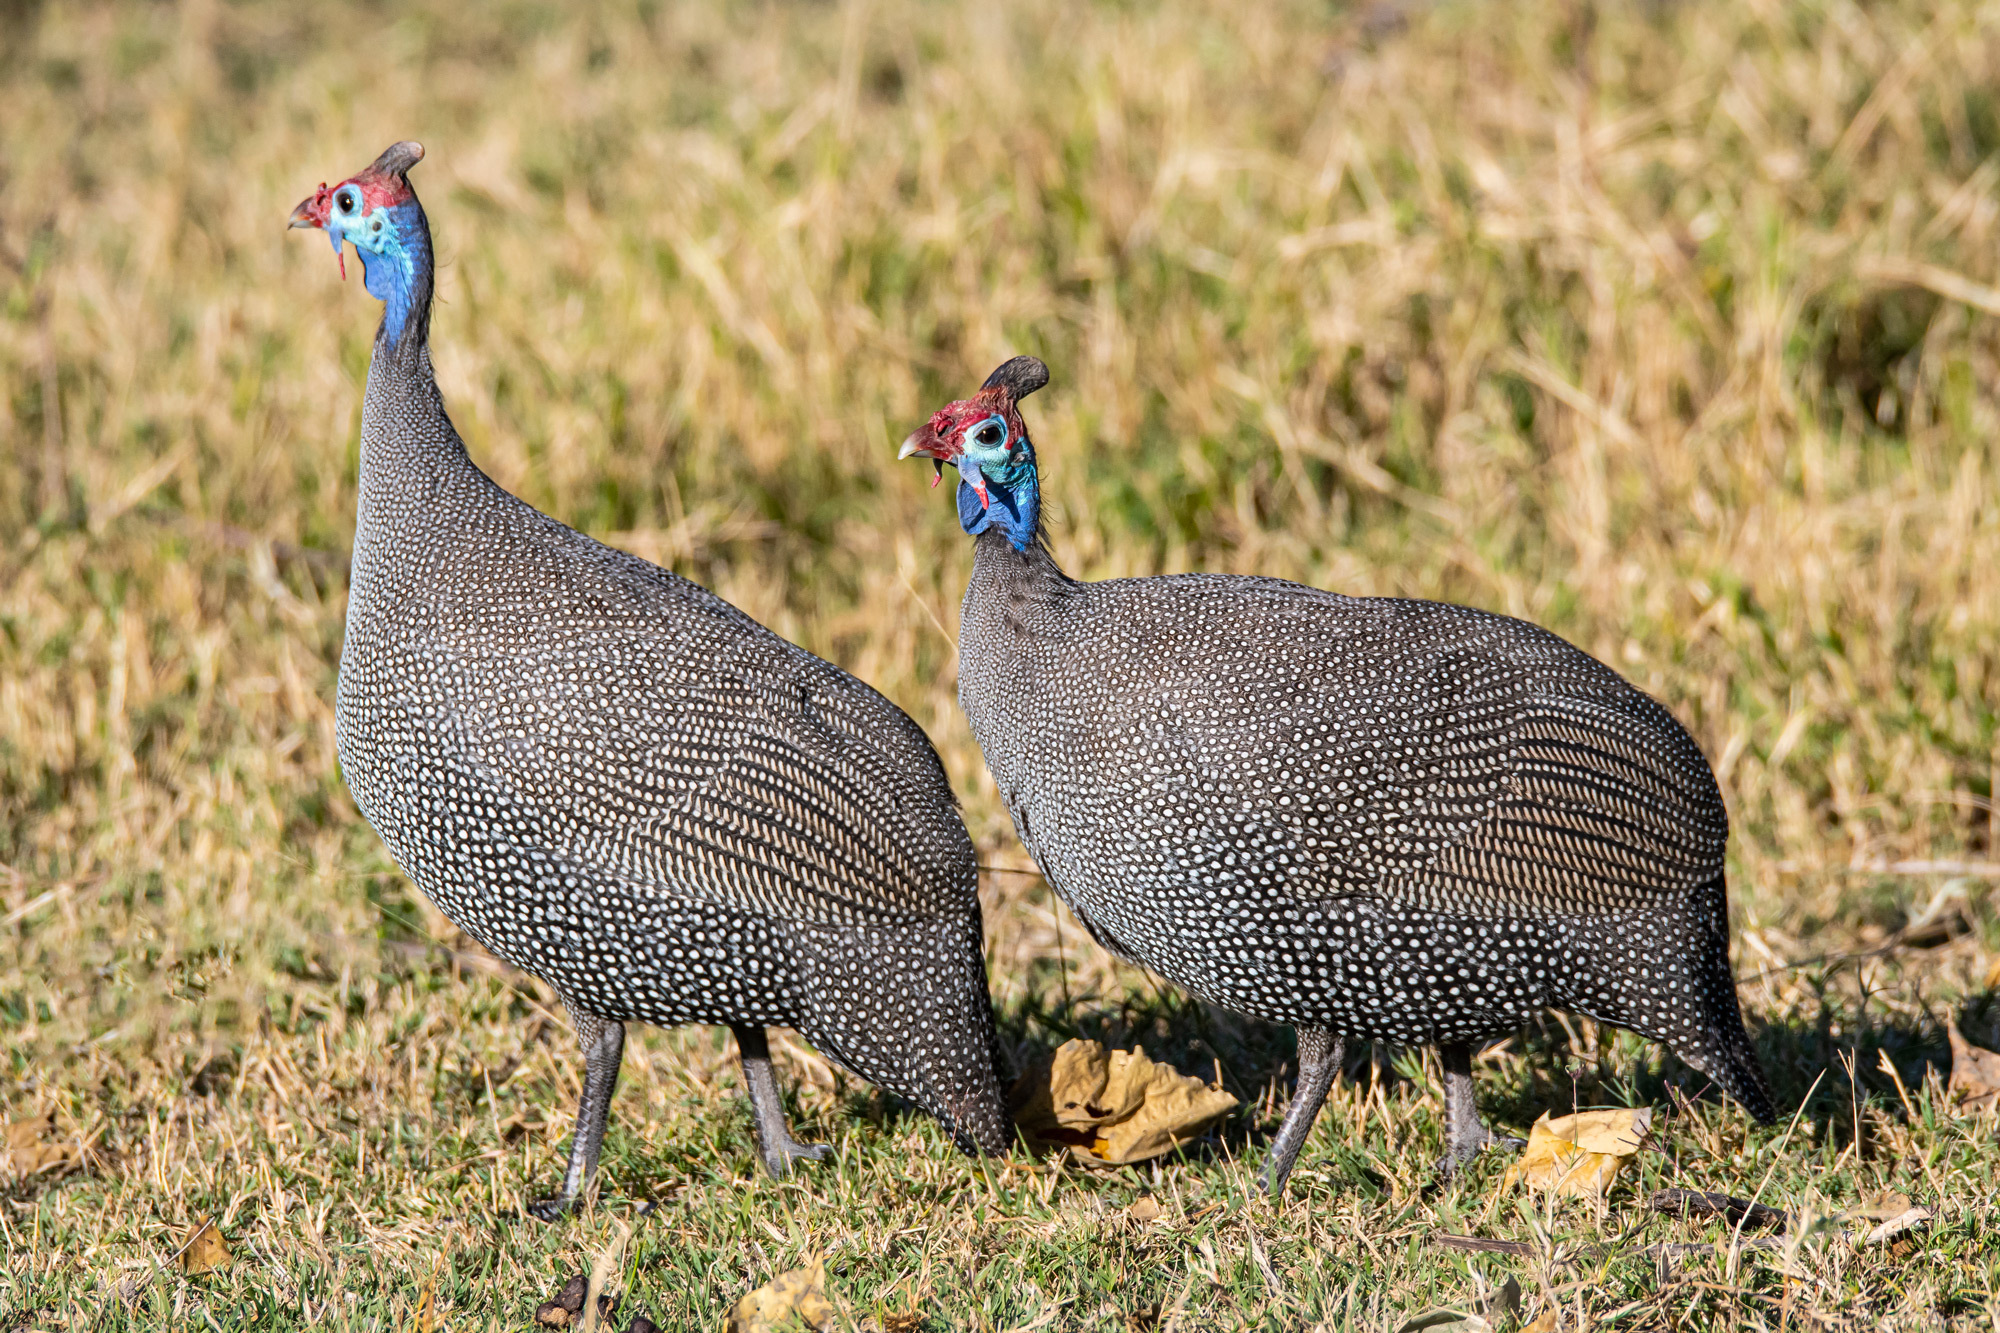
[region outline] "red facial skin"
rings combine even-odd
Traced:
[[[398,174],[375,171],[372,167],[332,188],[322,182],[313,194],[299,203],[291,213],[288,226],[292,228],[312,228],[326,230],[330,224],[335,194],[341,189],[352,185],[362,196],[362,205],[355,217],[365,217],[379,207],[392,207],[415,197],[406,179]],[[341,275],[344,281],[344,249],[337,249]]]
[[[991,417],[998,416],[1007,424],[1009,446],[1025,437],[1025,427],[1011,396],[1003,385],[982,390],[971,399],[951,402],[935,412],[926,424],[906,438],[899,456],[923,455],[933,459],[935,471],[932,486],[937,486],[944,462],[954,462],[967,452],[963,444],[967,432]],[[962,469],[962,474],[979,496],[983,507],[991,507],[984,479],[976,468]]]

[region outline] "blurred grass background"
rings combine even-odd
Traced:
[[[393,1324],[473,1201],[440,1183],[428,1145],[460,1132],[486,1173],[478,1207],[503,1211],[553,1172],[574,1089],[567,1035],[522,1036],[546,995],[480,968],[361,826],[338,778],[331,724],[362,384],[377,309],[315,237],[287,236],[291,204],[414,136],[436,241],[438,380],[476,460],[503,484],[585,531],[670,565],[868,680],[907,708],[938,741],[986,860],[1025,866],[954,699],[955,609],[971,555],[927,469],[894,463],[895,443],[934,407],[1029,350],[1055,381],[1031,403],[1054,545],[1087,578],[1199,568],[1271,573],[1358,594],[1433,596],[1534,619],[1592,651],[1669,704],[1714,761],[1733,815],[1739,963],[1755,1020],[1820,1042],[1766,1043],[1793,1100],[1832,1057],[1879,1039],[1939,1053],[1956,1012],[1976,1040],[2000,1038],[2000,15],[1989,3],[0,5],[0,1033],[10,1114],[53,1113],[97,1165],[63,1185],[20,1181],[6,1197],[13,1307],[97,1281],[203,1211],[288,1235],[291,1211],[337,1199],[381,1271],[324,1259]],[[615,1118],[629,1185],[749,1171],[713,1034],[654,1034],[641,1043]],[[1058,983],[1115,1013],[1182,1011],[1108,962],[1029,876],[999,875],[989,885],[994,990],[1016,1015],[1049,1003]],[[498,1264],[554,1268],[568,1241],[536,1231],[477,1254],[460,1308],[505,1321]],[[755,1207],[694,1223],[707,1255],[679,1291],[691,1312],[733,1294],[706,1274],[760,1242]],[[883,1111],[796,1045],[788,1059],[824,1134]],[[1857,1310],[1949,1311],[1981,1307],[1953,1287],[1848,1292]],[[1213,1032],[1282,1108],[1283,1050]],[[1352,1274],[1336,1242],[1283,1229],[1338,1292]],[[1848,1073],[1839,1099],[1902,1117],[1889,1080]],[[991,1240],[1031,1269],[1068,1240]],[[1420,1080],[1380,1112],[1432,1126]],[[1419,1262],[1378,1313],[1446,1281]],[[1963,1199],[1962,1237],[1991,1237],[1983,1190]],[[339,1143],[338,1169],[310,1190],[290,1175]],[[1526,1107],[1560,1056],[1517,1074]],[[1628,1072],[1653,1058],[1641,1044],[1602,1057]],[[1890,948],[1949,917],[1921,955]],[[1887,950],[1843,974],[1825,955]]]

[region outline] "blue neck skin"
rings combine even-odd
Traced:
[[[962,528],[969,534],[976,535],[995,528],[1004,534],[1016,550],[1025,552],[1037,538],[1039,529],[1039,491],[1037,470],[1031,444],[1024,438],[1017,449],[1018,456],[1003,456],[983,465],[965,453],[956,462],[962,476],[955,496]],[[990,505],[983,505],[969,477],[976,476],[984,480]]]
[[[367,231],[365,219],[344,238],[353,241],[364,268],[365,287],[371,295],[384,302],[384,319],[377,339],[386,339],[391,349],[398,345],[413,314],[429,301],[432,259],[427,223],[415,198],[385,209],[388,224],[379,235]]]

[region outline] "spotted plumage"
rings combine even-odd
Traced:
[[[588,1059],[584,1096],[559,1207],[569,1205],[593,1174],[627,1021],[728,1024],[736,1030],[766,1166],[782,1175],[790,1159],[824,1152],[791,1140],[772,1083],[763,1028],[788,1024],[847,1067],[936,1114],[966,1150],[1006,1146],[983,961],[973,852],[937,756],[918,726],[884,697],[687,580],[573,531],[507,493],[474,466],[445,413],[427,353],[431,284],[429,228],[406,178],[422,149],[399,143],[360,176],[302,202],[292,220],[354,243],[386,308],[366,383],[353,571],[337,698],[338,751],[354,800],[403,868],[450,919],[501,958],[550,982],[573,1015]]]
[[[1773,1109],[1741,1020],[1727,957],[1724,807],[1709,765],[1669,712],[1582,651],[1525,622],[1452,605],[1344,596],[1276,579],[1198,574],[1079,583],[1059,570],[1040,536],[1035,459],[1017,400],[1047,382],[1041,362],[1019,357],[1000,368],[976,397],[941,409],[903,448],[959,467],[959,516],[977,544],[960,630],[960,699],[1020,836],[1053,885],[1103,945],[1214,1001],[1301,1029],[1301,1088],[1272,1156],[1271,1187],[1281,1188],[1348,1037],[1442,1046],[1448,1077],[1448,1170],[1490,1139],[1471,1110],[1469,1044],[1518,1028],[1550,1005],[1576,1010],[1663,1041],[1766,1120]]]

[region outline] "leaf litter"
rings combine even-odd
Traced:
[[[193,1228],[175,1257],[175,1261],[183,1273],[193,1276],[217,1271],[230,1267],[234,1257],[212,1216],[205,1218]]]
[[[62,1175],[81,1168],[83,1161],[82,1149],[74,1142],[54,1141],[56,1130],[55,1115],[51,1112],[37,1117],[5,1123],[0,1139],[5,1145],[5,1159],[8,1170],[15,1176],[23,1179],[43,1173]]]
[[[1622,1166],[1643,1148],[1650,1133],[1653,1114],[1651,1108],[1614,1108],[1579,1112],[1553,1119],[1545,1112],[1532,1126],[1528,1141],[1518,1160],[1509,1167],[1502,1181],[1505,1188],[1517,1184],[1559,1195],[1601,1197],[1608,1194]]]
[[[2000,1104],[2000,1053],[1973,1045],[1965,1038],[1957,1023],[1947,1023],[1952,1063],[1948,1094],[1960,1099],[1968,1112],[1980,1114]]]
[[[1146,1057],[1143,1048],[1113,1051],[1090,1039],[1071,1039],[1046,1059],[1035,1063],[1014,1085],[1009,1098],[1015,1121],[1033,1141],[1070,1147],[1082,1160],[1106,1165],[1127,1164],[1161,1157],[1191,1141],[1239,1104],[1237,1098],[1222,1088]]]
[[[748,1293],[737,1302],[729,1316],[729,1333],[777,1333],[782,1329],[795,1329],[800,1322],[813,1329],[826,1328],[837,1314],[824,1295],[824,1260],[816,1260],[807,1267],[785,1271],[767,1284]]]

